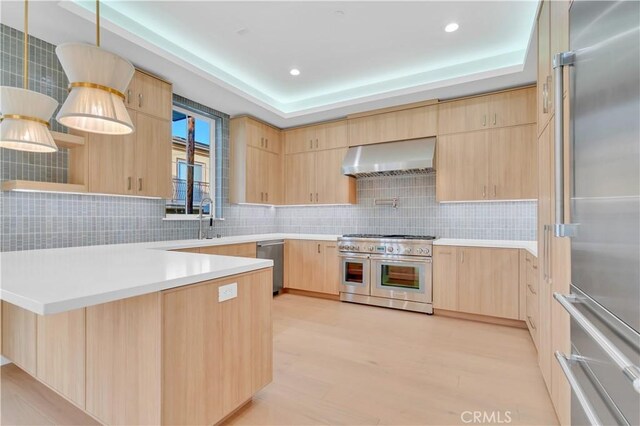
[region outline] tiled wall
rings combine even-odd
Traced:
[[[238,206],[228,204],[229,135],[227,115],[176,96],[176,100],[219,117],[221,122],[220,136],[222,143],[218,177],[222,183],[222,193],[217,195],[217,201],[222,203],[222,213],[225,220],[215,224],[215,232],[224,236],[259,233],[282,232],[324,233],[337,234],[358,232],[430,234],[445,237],[531,240],[535,238],[536,202],[441,204],[435,202],[435,175],[366,178],[358,180],[359,205],[355,206],[282,207]],[[0,251],[196,238],[198,226],[196,221],[164,221],[164,201],[138,198],[55,194],[0,192]],[[55,154],[28,154],[0,149],[0,179],[23,179],[66,182],[66,151]],[[66,80],[54,52],[55,46],[31,37],[30,88],[50,95],[62,103],[66,95]],[[3,85],[20,86],[22,81],[22,33],[0,24],[1,60],[0,81]],[[373,205],[374,198],[400,197],[399,209]],[[52,130],[65,131],[53,119]]]
[[[300,232],[336,234],[349,233],[367,233],[433,235],[440,237],[457,238],[534,240],[536,229],[536,202],[441,203],[435,202],[435,174],[425,175],[361,178],[357,182],[358,206],[296,207],[279,208],[277,218],[278,228],[283,232]],[[395,197],[399,199],[397,209],[387,205],[374,205],[374,199],[386,199]]]

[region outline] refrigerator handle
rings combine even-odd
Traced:
[[[554,178],[555,200],[555,208],[554,233],[556,237],[570,237],[575,235],[575,226],[564,222],[565,211],[564,206],[564,133],[564,110],[563,95],[564,93],[563,70],[565,66],[573,65],[575,58],[575,53],[570,51],[555,54],[553,59],[554,79],[554,101],[555,113],[554,136],[555,172]]]
[[[572,304],[576,299],[575,295],[566,296],[554,291],[553,296],[568,313],[573,320],[591,337],[614,362],[631,383],[634,390],[640,394],[640,369],[628,358],[592,323]]]
[[[586,395],[579,382],[571,370],[570,364],[569,363],[574,361],[574,359],[568,357],[559,351],[554,354],[564,374],[580,405],[584,411],[591,425],[592,426],[599,426],[603,424],[597,415],[593,406],[586,396]]]

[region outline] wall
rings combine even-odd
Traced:
[[[339,234],[357,232],[431,234],[444,237],[535,240],[536,202],[441,204],[435,202],[434,176],[406,176],[359,179],[358,184],[359,205],[355,206],[297,207],[276,208],[256,206],[237,206],[228,204],[229,132],[229,116],[177,96],[177,100],[219,117],[221,121],[218,179],[222,182],[222,191],[216,197],[225,220],[215,224],[215,232],[224,236],[276,232],[295,232]],[[0,251],[196,238],[198,226],[196,221],[164,221],[164,201],[124,197],[90,196],[59,194],[0,192]],[[55,154],[32,154],[0,149],[0,179],[22,179],[65,182],[67,154],[64,149]],[[67,80],[55,55],[55,46],[30,36],[30,89],[48,94],[62,103],[66,96]],[[22,32],[0,24],[0,84],[14,86],[22,85]],[[400,197],[399,209],[373,205],[374,198]],[[52,130],[65,130],[52,119]]]

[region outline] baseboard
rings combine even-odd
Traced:
[[[518,328],[527,329],[526,322],[519,320],[495,317],[483,315],[452,311],[440,309],[434,309],[434,315],[480,322],[513,327]]]
[[[283,288],[280,293],[287,293],[291,294],[311,297],[320,298],[331,300],[339,301],[340,299],[339,295],[328,294],[324,293],[295,289],[287,288]]]

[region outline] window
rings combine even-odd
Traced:
[[[174,105],[172,117],[172,146],[173,194],[171,199],[167,201],[166,211],[170,218],[181,217],[185,215],[198,215],[200,211],[200,204],[203,199],[210,198],[216,202],[216,177],[218,156],[215,151],[217,147],[216,138],[220,126],[216,117],[210,117]],[[220,217],[221,209],[219,203],[215,203],[215,216]],[[208,202],[203,206],[203,214],[210,214],[210,206]]]

